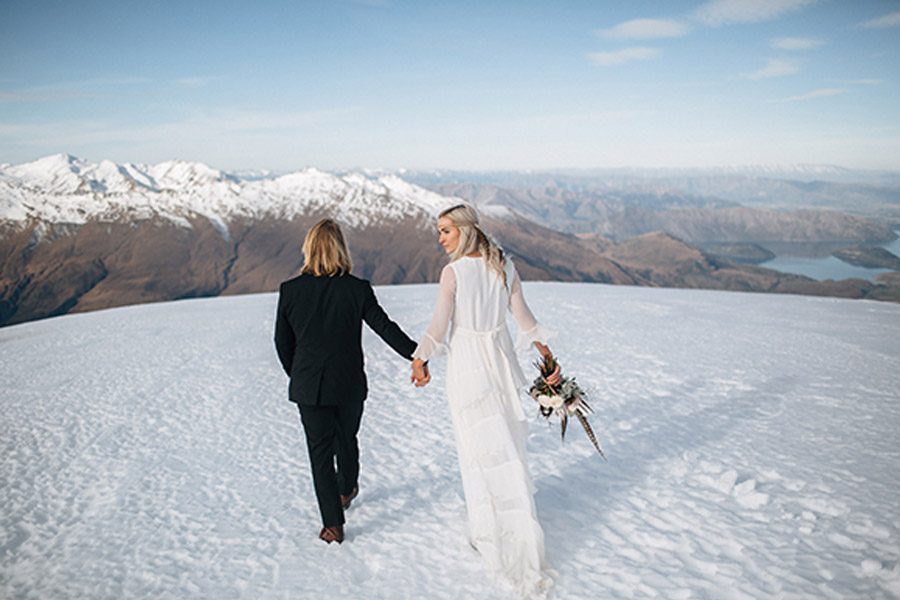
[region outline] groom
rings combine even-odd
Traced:
[[[300,275],[281,284],[275,326],[275,344],[281,365],[290,378],[289,399],[297,404],[306,435],[315,491],[324,526],[318,536],[327,543],[344,541],[344,512],[358,492],[359,456],[357,437],[368,387],[364,370],[361,331],[363,321],[398,354],[410,361],[416,345],[382,309],[369,282],[350,275],[352,264],[341,229],[334,220],[324,219],[311,228],[303,244],[305,262]],[[427,368],[420,368],[414,377],[417,385],[425,384],[429,378]]]

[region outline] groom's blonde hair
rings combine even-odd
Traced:
[[[337,222],[331,219],[323,219],[314,225],[306,235],[302,248],[305,259],[301,272],[317,276],[337,276],[350,273],[352,269],[350,254],[341,229]]]

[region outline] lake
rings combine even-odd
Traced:
[[[830,255],[832,251],[854,244],[846,243],[809,244],[801,243],[759,243],[778,255],[773,259],[760,264],[760,266],[788,273],[800,274],[817,280],[859,278],[874,281],[876,276],[881,273],[890,272],[890,269],[873,269],[851,265]],[[900,237],[890,242],[876,245],[886,249],[900,257]],[[900,229],[894,232],[900,235]]]

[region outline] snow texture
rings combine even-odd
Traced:
[[[71,315],[0,329],[0,383],[2,390],[0,481],[0,598],[510,598],[510,592],[489,580],[465,537],[465,511],[443,383],[444,362],[435,360],[433,385],[420,391],[409,385],[407,366],[367,329],[364,337],[371,390],[361,431],[361,494],[348,512],[347,541],[341,546],[322,544],[302,430],[272,344],[274,294],[175,301]],[[525,292],[536,316],[562,333],[553,348],[567,371],[589,390],[595,429],[611,461],[604,463],[574,423],[562,445],[557,426],[544,424],[531,400],[522,396],[528,413],[534,415],[528,445],[548,559],[558,574],[552,598],[900,598],[900,444],[900,306],[867,301],[583,284],[525,283]],[[376,288],[385,309],[415,337],[430,321],[436,285]]]

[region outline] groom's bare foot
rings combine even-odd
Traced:
[[[342,543],[344,539],[344,533],[342,524],[337,526],[323,527],[319,535],[320,539],[329,544],[333,542]]]
[[[358,486],[355,486],[349,495],[340,495],[340,499],[343,510],[347,510],[350,506],[353,499],[357,497],[359,490]]]

